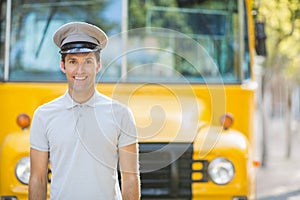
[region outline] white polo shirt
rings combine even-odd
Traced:
[[[52,177],[50,189],[50,196],[51,200],[80,200],[84,199],[97,200],[113,200],[122,199],[117,177],[118,147],[129,145],[137,142],[137,133],[135,123],[131,111],[125,106],[101,94],[96,91],[92,98],[85,103],[79,104],[73,101],[68,92],[62,96],[46,104],[39,107],[35,112],[31,126],[30,137],[31,148],[41,151],[50,152],[50,160],[52,171]]]

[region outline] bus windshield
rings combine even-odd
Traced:
[[[52,35],[56,29],[67,22],[76,21],[83,21],[94,24],[102,28],[109,37],[108,47],[101,52],[102,69],[97,78],[97,82],[193,82],[197,83],[218,82],[233,83],[240,82],[250,77],[248,41],[244,5],[243,1],[233,0],[193,1],[171,0],[164,1],[158,0],[131,0],[125,1],[111,0],[66,1],[34,0],[23,0],[21,4],[13,0],[11,6],[1,5],[1,18],[7,18],[0,22],[1,50],[5,50],[5,54],[1,52],[0,59],[1,75],[7,69],[8,81],[29,81],[58,82],[65,81],[65,76],[60,70],[59,64],[60,60],[59,50],[52,41]],[[9,40],[9,49],[5,48],[6,40]],[[10,15],[4,15],[3,12],[11,12]],[[6,34],[8,27],[10,34]],[[8,67],[5,70],[5,62]],[[9,58],[5,61],[5,56]]]

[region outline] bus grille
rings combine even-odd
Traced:
[[[148,199],[183,199],[181,200],[191,199],[192,194],[191,187],[193,170],[192,169],[193,144],[179,143],[141,143],[139,147],[140,149],[141,187],[141,195],[143,200]],[[198,160],[195,162],[202,162],[203,167],[202,171],[197,170],[197,173],[202,173],[202,179],[196,181],[207,182],[206,169],[206,161]]]

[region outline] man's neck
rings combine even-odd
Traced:
[[[95,91],[95,89],[92,89],[88,91],[78,91],[70,90],[69,88],[69,94],[75,102],[79,103],[81,104],[86,102],[94,95]]]

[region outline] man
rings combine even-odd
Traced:
[[[47,198],[47,184],[48,160],[49,158],[52,171],[52,178],[50,188],[50,199],[61,200],[80,200],[84,199],[95,200],[120,200],[135,200],[140,198],[137,133],[132,114],[125,106],[97,92],[95,88],[95,78],[100,69],[100,51],[106,46],[107,36],[99,27],[83,22],[74,22],[61,26],[53,36],[54,43],[61,49],[61,70],[65,73],[68,83],[68,91],[62,96],[38,108],[35,112],[31,128],[30,140],[31,146],[30,154],[31,164],[31,171],[29,187],[29,200],[43,200]],[[118,182],[117,168],[118,162],[121,173],[121,191]]]

